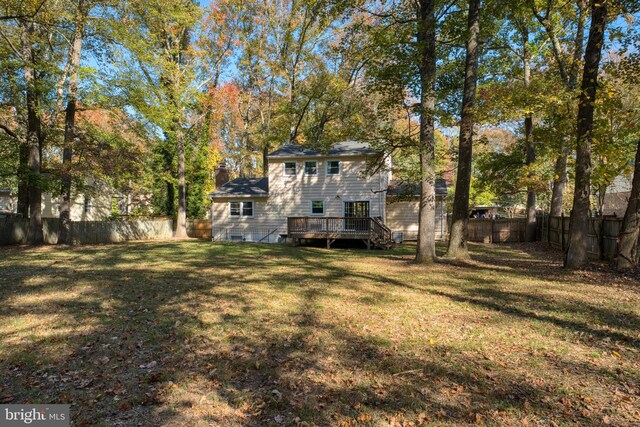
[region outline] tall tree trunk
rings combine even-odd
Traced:
[[[21,141],[19,148],[19,158],[18,181],[17,209],[17,213],[26,219],[29,215],[29,163],[28,165],[29,157],[29,146],[25,141]]]
[[[535,240],[536,236],[536,193],[535,186],[530,182],[527,189],[526,216],[526,241],[531,242]],[[527,113],[524,120],[525,151],[526,149],[525,157],[526,167],[531,168],[535,162],[535,143],[532,136],[533,126],[532,114]],[[529,32],[525,25],[523,33],[523,51],[524,85],[527,91],[530,85],[531,73],[530,55],[528,45]],[[533,177],[533,172],[529,170],[528,177],[530,181]]]
[[[465,74],[460,125],[459,148],[456,184],[453,206],[452,222],[447,256],[454,258],[464,258],[468,257],[467,241],[468,237],[469,201],[472,163],[472,156],[475,100],[476,96],[478,58],[479,54],[479,30],[480,0],[469,0],[468,29],[468,39],[466,43],[466,51]]]
[[[184,132],[179,124],[176,131],[178,166],[178,208],[175,237],[180,238],[187,237],[186,226],[186,199],[185,176],[185,140]]]
[[[537,196],[535,186],[530,182],[527,189],[526,214],[526,242],[532,242],[536,240],[536,202]],[[529,115],[524,119],[525,133],[526,155],[526,165],[531,168],[535,162],[536,157],[535,150],[535,143],[532,137],[532,128],[533,124],[531,115]],[[529,172],[529,179],[533,179],[533,172]]]
[[[269,171],[269,165],[268,161],[269,149],[268,145],[264,144],[262,152],[263,164],[262,170],[263,174],[263,177],[268,177]]]
[[[593,119],[597,88],[597,80],[607,16],[607,2],[598,2],[594,0],[591,5],[592,15],[590,31],[585,53],[583,77],[582,81],[577,122],[576,174],[573,207],[571,214],[569,243],[565,259],[565,268],[570,269],[582,268],[588,263],[587,242],[589,226],[590,192],[591,158],[591,148]]]
[[[63,164],[62,187],[61,195],[62,201],[60,208],[58,244],[71,244],[71,197],[72,179],[71,172],[72,164],[73,148],[75,137],[75,127],[77,96],[79,77],[79,69],[81,57],[83,37],[83,30],[82,23],[78,21],[71,48],[69,86],[67,104],[65,115],[65,126],[63,156]],[[82,10],[82,0],[79,3],[79,10]]]
[[[39,100],[39,92],[34,63],[35,61],[31,38],[33,33],[33,24],[23,22],[22,41],[22,59],[24,63],[24,75],[26,87],[27,121],[27,139],[29,176],[28,183],[29,205],[29,226],[27,240],[31,245],[39,245],[43,243],[42,207],[41,202],[42,197],[41,190],[41,149],[40,144],[41,126],[38,108]]]
[[[631,192],[621,228],[616,259],[617,268],[621,270],[628,270],[638,267],[638,247],[637,249],[640,227],[640,141],[639,139],[635,160],[634,172]]]
[[[436,48],[435,44],[436,32],[436,25],[434,0],[419,0],[417,12],[418,24],[417,39],[419,46],[419,64],[421,83],[421,98],[419,148],[421,168],[421,193],[419,211],[419,226],[417,247],[415,261],[419,263],[428,263],[433,262],[436,256],[435,245],[435,179],[434,158],[435,150],[434,119],[435,97],[436,61]]]
[[[167,193],[167,197],[165,205],[165,214],[169,216],[173,216],[175,208],[175,187],[173,183],[169,181],[165,181]]]

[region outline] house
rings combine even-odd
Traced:
[[[404,233],[406,238],[415,238],[417,234],[419,195],[415,187],[402,186],[392,182],[388,166],[369,174],[367,167],[367,161],[380,154],[365,143],[348,141],[336,144],[326,153],[298,145],[286,145],[268,155],[269,169],[268,177],[258,178],[238,178],[226,183],[218,182],[218,188],[208,196],[212,199],[211,211],[213,240],[268,242],[279,242],[287,238],[297,241],[304,239],[326,239],[328,247],[336,239],[360,239],[366,241],[368,246],[387,246],[395,233]],[[440,180],[437,193],[438,215],[437,223],[444,227],[445,219],[444,198],[446,194],[446,185]],[[226,173],[225,168],[220,168],[217,174]]]
[[[82,191],[77,190],[72,192],[72,197],[70,209],[70,217],[71,221],[98,221],[105,220],[112,214],[114,199],[118,197],[116,192],[110,185],[90,179],[85,184]],[[59,218],[60,212],[61,197],[47,192],[42,194],[42,218]]]
[[[633,175],[629,175],[619,174],[607,188],[602,201],[602,205],[599,213],[604,216],[611,216],[624,217],[631,193]]]
[[[16,209],[16,199],[12,193],[10,189],[0,189],[0,213],[15,213]]]

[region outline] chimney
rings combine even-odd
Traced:
[[[215,182],[216,188],[220,188],[223,185],[229,181],[229,175],[228,171],[224,162],[223,162],[219,164],[219,165],[215,170]]]

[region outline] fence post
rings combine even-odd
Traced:
[[[491,226],[490,239],[490,243],[493,244],[494,240],[494,234],[495,222],[495,218],[492,218],[491,221]]]
[[[565,249],[565,227],[564,214],[562,211],[561,216],[561,225],[560,229],[561,237],[561,250],[564,251]]]
[[[550,224],[551,218],[551,213],[549,213],[549,214],[547,217],[547,240],[548,246],[551,246],[550,235],[551,237],[551,228]]]

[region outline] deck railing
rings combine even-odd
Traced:
[[[381,220],[368,217],[288,217],[288,235],[291,237],[301,236],[338,237],[370,238],[378,237],[387,239],[391,239],[391,231]]]

